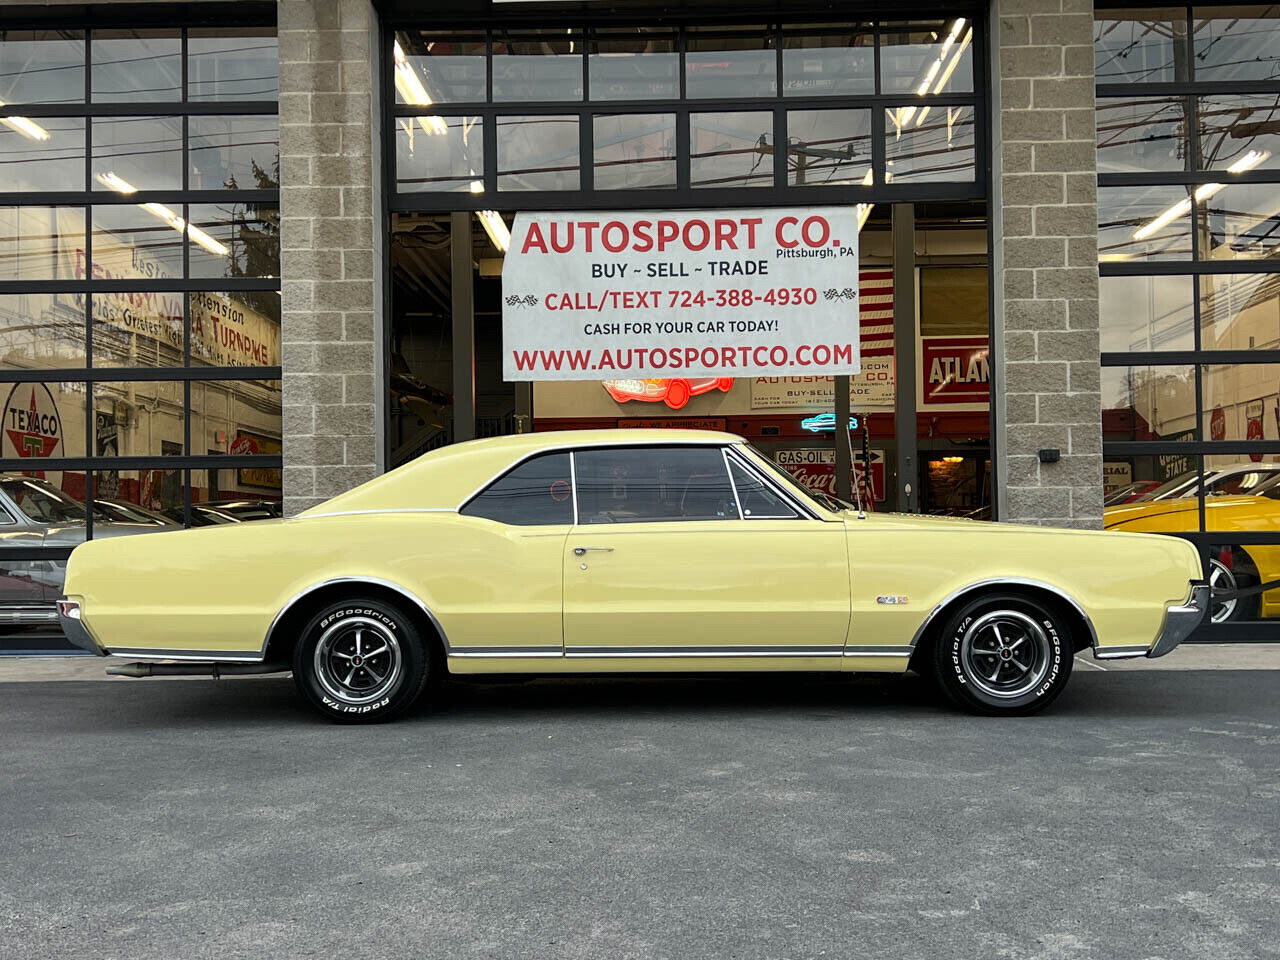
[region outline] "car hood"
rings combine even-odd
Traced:
[[[1089,534],[1097,531],[1079,530],[973,519],[965,517],[888,512],[868,512],[863,519],[855,510],[844,510],[841,515],[852,524],[866,523],[881,527],[890,527],[898,529],[935,530],[942,527],[992,530],[1010,534],[1025,534],[1030,533],[1043,534],[1047,532]]]
[[[1164,516],[1198,511],[1198,498],[1180,498],[1168,500],[1159,500],[1111,507],[1104,510],[1104,528],[1110,529],[1132,522]],[[1265,502],[1266,498],[1250,496],[1217,496],[1209,498],[1207,504],[1216,509],[1233,506],[1245,506]]]
[[[959,517],[893,513],[868,513],[865,519],[858,519],[857,511],[845,510],[843,515],[849,523],[851,531],[855,531],[858,524],[869,524],[881,529],[889,528],[898,530],[975,532],[990,533],[1005,536],[1102,537],[1111,537],[1102,529],[1080,529],[980,520]],[[1124,534],[1129,537],[1168,540],[1164,534],[1139,532]]]

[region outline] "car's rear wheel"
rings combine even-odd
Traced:
[[[355,598],[340,602],[330,602],[308,621],[293,652],[293,674],[300,693],[321,713],[337,722],[373,722],[389,719],[409,708],[420,696],[430,673],[430,653],[414,622],[394,605],[380,599]]]
[[[1073,646],[1069,627],[1055,608],[1017,593],[983,596],[967,603],[948,618],[934,646],[933,666],[937,683],[951,701],[970,712],[991,715],[1026,715],[1044,708],[1061,693],[1070,675],[1073,661]]]
[[[1212,624],[1257,619],[1260,603],[1260,595],[1235,596],[1237,591],[1256,585],[1260,580],[1252,563],[1245,552],[1236,548],[1211,548],[1208,579],[1211,590],[1211,606],[1210,619]]]

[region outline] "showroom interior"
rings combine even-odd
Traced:
[[[0,35],[0,379],[6,403],[0,470],[0,647],[17,651],[59,644],[47,611],[71,548],[83,538],[281,516],[452,442],[507,433],[595,427],[680,426],[739,432],[804,483],[875,509],[1157,532],[1195,542],[1220,595],[1204,639],[1270,639],[1280,603],[1280,421],[1280,269],[1274,253],[1280,209],[1280,8],[1264,5],[1055,7],[1059,20],[1045,24],[1017,3],[864,5],[836,16],[825,4],[458,2],[448,12],[417,2],[225,3],[14,6]],[[845,203],[858,209],[861,374],[845,378],[747,377],[705,381],[512,382],[502,379],[502,263],[517,212],[796,207]]]

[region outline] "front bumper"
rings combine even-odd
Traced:
[[[1171,651],[1190,635],[1202,622],[1210,607],[1210,585],[1206,582],[1193,582],[1190,598],[1186,603],[1168,608],[1163,629],[1147,653],[1146,657],[1153,658],[1163,656]]]
[[[1154,658],[1166,655],[1190,635],[1203,621],[1210,607],[1210,588],[1207,582],[1193,580],[1189,599],[1184,603],[1168,607],[1162,628],[1155,641],[1150,645],[1136,645],[1105,647],[1094,647],[1094,658],[1100,660],[1123,659],[1144,657]]]
[[[107,656],[106,651],[99,646],[83,623],[80,602],[62,597],[56,603],[59,624],[67,640],[76,646],[98,656]]]

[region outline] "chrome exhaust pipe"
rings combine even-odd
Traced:
[[[289,665],[277,663],[159,662],[132,662],[125,664],[107,666],[106,671],[107,675],[137,678],[172,676],[210,676],[215,679],[225,676],[265,674],[287,672],[292,669]]]

